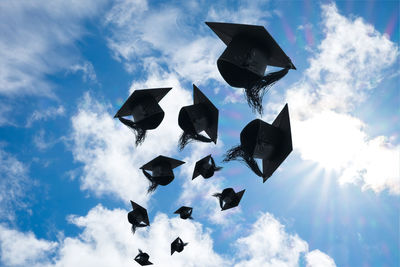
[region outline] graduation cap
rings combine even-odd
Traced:
[[[225,50],[219,58],[217,62],[217,66],[220,73],[226,82],[233,87],[244,88],[249,106],[255,111],[262,113],[262,98],[267,88],[286,75],[290,69],[296,69],[290,59],[263,26],[239,24],[211,22],[205,22],[227,46]],[[266,65],[277,67],[284,68],[276,72],[269,73],[265,75]]]
[[[143,252],[139,249],[139,253],[135,258],[134,260],[140,264],[141,266],[152,265],[154,264],[149,261],[149,256],[148,254]]]
[[[148,216],[147,211],[146,209],[136,203],[132,201],[131,202],[132,208],[133,210],[128,213],[128,220],[132,225],[132,232],[135,233],[136,228],[139,227],[145,227],[150,225]]]
[[[238,206],[239,203],[245,191],[245,190],[240,191],[236,193],[232,188],[227,188],[223,190],[222,193],[217,193],[212,196],[214,196],[220,199],[219,200],[220,206],[222,210],[225,210]]]
[[[145,140],[146,131],[157,128],[161,123],[164,117],[164,112],[158,103],[172,88],[156,88],[152,89],[135,90],[115,115],[114,118],[118,118],[121,122],[134,131],[136,138],[136,145],[140,144]],[[133,116],[134,120],[129,120],[122,117]]]
[[[175,251],[180,253],[181,252],[182,252],[184,248],[188,243],[184,243],[178,236],[171,244],[171,256]]]
[[[256,119],[249,123],[242,131],[240,135],[241,144],[228,150],[223,161],[225,162],[238,159],[244,161],[258,176],[262,177],[264,182],[268,179],[286,158],[293,149],[292,144],[288,106],[287,103],[271,125],[259,119]],[[262,173],[259,168],[255,158],[262,159],[263,169]]]
[[[216,144],[217,140],[218,130],[218,117],[219,111],[207,97],[193,84],[193,94],[194,104],[189,106],[182,107],[179,113],[178,122],[179,125],[184,132],[182,134],[179,141],[179,146],[181,150],[192,140],[195,140],[203,142],[213,142]],[[206,136],[200,134],[204,130],[209,137],[208,139]]]
[[[193,209],[194,208],[190,207],[183,206],[181,207],[173,213],[175,214],[179,214],[181,219],[194,219],[191,216]]]
[[[143,173],[146,177],[151,183],[149,187],[148,192],[154,191],[159,184],[164,186],[169,184],[174,178],[173,169],[185,163],[185,162],[171,158],[160,155],[146,164],[141,167]],[[151,175],[148,171],[152,171]]]
[[[203,178],[207,179],[213,176],[215,171],[219,171],[223,168],[221,167],[216,166],[215,162],[211,155],[211,154],[196,162],[195,168],[193,173],[192,180],[199,176],[199,175],[203,176]]]

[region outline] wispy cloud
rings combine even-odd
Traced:
[[[87,61],[82,62],[84,63],[76,64],[74,65],[69,68],[69,72],[76,73],[81,72],[83,81],[86,82],[98,83],[97,78],[96,73],[94,67],[91,62]]]
[[[80,56],[74,44],[86,31],[83,24],[85,20],[95,17],[103,9],[105,1],[57,1],[43,1],[1,1],[0,6],[2,13],[0,21],[0,94],[11,96],[26,94],[53,96],[53,86],[45,77],[67,69],[78,61]]]
[[[28,167],[12,155],[1,148],[0,149],[0,213],[1,221],[10,221],[14,220],[15,216],[15,211],[22,208],[26,208],[29,206],[23,201],[27,199],[25,196],[27,192],[31,187],[33,183],[30,179],[28,175]]]
[[[57,117],[66,115],[65,114],[65,108],[61,105],[62,106],[55,107],[51,107],[47,109],[43,110],[35,110],[29,118],[26,123],[26,127],[31,127],[35,121],[45,121],[49,119],[54,119]]]

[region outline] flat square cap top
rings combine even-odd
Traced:
[[[170,163],[171,167],[171,169],[173,169],[185,163],[185,162],[171,158],[160,155],[146,164],[141,167],[140,169],[144,169],[150,171],[152,171],[154,167],[155,167],[161,163],[167,162]]]
[[[211,157],[211,154],[203,158],[196,162],[194,170],[192,177],[192,179],[193,179],[200,175],[199,169],[202,168],[203,165],[210,161]]]
[[[205,104],[210,112],[211,117],[212,121],[210,125],[205,131],[210,138],[215,143],[216,143],[218,134],[218,120],[219,112],[217,108],[215,106],[200,90],[197,86],[193,84],[193,94],[194,104]]]
[[[288,104],[286,104],[272,124],[274,126],[280,129],[283,133],[281,144],[273,160],[263,160],[263,173],[269,178],[273,173],[293,150],[291,134],[290,120],[289,115]]]
[[[114,118],[127,116],[132,115],[132,104],[133,104],[135,100],[139,99],[144,96],[148,96],[152,97],[158,102],[173,88],[171,87],[167,88],[161,88],[145,89],[135,90],[129,97],[115,115]]]
[[[211,22],[205,22],[228,47],[233,38],[240,36],[252,40],[255,46],[259,47],[265,54],[268,58],[268,65],[278,67],[284,68],[288,66],[292,69],[296,69],[291,60],[285,53],[273,38],[263,26],[256,25],[238,24],[229,23]]]

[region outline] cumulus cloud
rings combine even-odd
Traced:
[[[286,93],[286,100],[289,104],[292,126],[294,147],[298,150],[304,160],[310,160],[320,163],[323,167],[337,172],[340,183],[358,183],[364,189],[371,189],[377,192],[387,189],[394,194],[400,194],[399,156],[398,151],[400,146],[389,143],[390,138],[383,136],[371,137],[365,132],[366,123],[351,114],[368,96],[369,91],[377,87],[382,79],[391,75],[390,69],[398,58],[398,46],[360,18],[349,19],[339,14],[335,4],[322,5],[323,15],[323,29],[325,33],[325,37],[310,60],[310,64],[301,81],[291,86]],[[274,103],[268,107],[277,110],[281,108],[280,104]]]
[[[11,221],[15,219],[15,210],[28,207],[23,200],[28,189],[32,186],[32,182],[28,175],[28,170],[27,166],[20,161],[9,153],[0,148],[0,214],[1,220],[9,220]]]
[[[270,214],[263,214],[252,227],[250,233],[237,240],[234,245],[235,252],[231,255],[221,255],[214,251],[211,230],[203,227],[199,222],[170,217],[159,212],[151,222],[151,226],[146,228],[138,229],[133,237],[129,230],[130,226],[126,218],[127,211],[119,209],[110,210],[98,205],[85,216],[69,216],[69,222],[81,228],[82,232],[77,237],[67,237],[55,242],[48,241],[35,238],[32,233],[23,233],[10,229],[5,226],[0,226],[0,246],[3,263],[7,266],[23,266],[27,263],[31,266],[97,266],[131,266],[139,248],[148,253],[152,262],[156,265],[169,266],[202,266],[296,266],[300,263],[301,254],[304,253],[308,264],[315,267],[317,263],[327,262],[331,264],[326,266],[335,266],[333,260],[327,255],[317,250],[309,252],[307,243],[297,236],[286,232],[283,225]],[[170,256],[170,244],[178,235],[185,242],[189,243],[182,253],[176,253]],[[29,252],[23,253],[22,248],[26,248]]]
[[[75,160],[84,164],[81,187],[85,190],[90,190],[97,195],[112,194],[124,201],[134,198],[137,202],[142,203],[146,202],[149,196],[145,194],[148,186],[148,182],[139,170],[141,166],[159,155],[171,156],[176,152],[179,136],[181,131],[177,124],[178,113],[181,107],[190,103],[191,99],[189,92],[181,88],[180,83],[174,75],[163,73],[157,73],[150,76],[145,80],[136,82],[132,86],[132,91],[135,89],[165,87],[169,86],[174,88],[159,102],[165,112],[165,116],[160,126],[155,130],[148,132],[145,142],[136,148],[134,134],[125,126],[112,117],[117,110],[111,110],[109,105],[101,103],[89,94],[85,94],[77,112],[72,118],[71,149]],[[169,140],[164,142],[159,140]]]
[[[57,0],[50,3],[46,1],[17,1],[1,1],[0,6],[2,13],[0,20],[0,93],[8,95],[35,94],[53,96],[52,85],[46,80],[46,76],[61,71],[66,70],[79,59],[79,54],[73,44],[85,33],[83,22],[96,16],[100,11],[106,1],[61,1]]]
[[[23,233],[16,230],[7,228],[8,227],[4,225],[0,225],[0,238],[1,260],[5,266],[38,266],[47,262],[48,258],[48,253],[53,251],[57,247],[57,243],[41,239],[37,239],[32,232]]]
[[[306,258],[307,265],[305,266],[310,267],[335,267],[336,265],[332,258],[329,257],[329,256],[317,249],[306,254],[305,258]]]

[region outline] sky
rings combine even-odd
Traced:
[[[399,17],[400,5],[398,1],[201,1],[91,0],[17,1],[7,0],[0,3],[0,266],[139,266],[133,259],[141,248],[156,266],[397,266],[400,262],[400,172]],[[226,47],[207,26],[206,21],[263,25],[291,59],[298,70],[292,70],[265,94],[263,115],[254,114],[246,103],[242,89],[229,87],[219,73],[215,62]],[[239,143],[240,130],[255,117],[271,123],[287,102],[289,107],[294,150],[266,183],[239,162],[222,163],[224,152]],[[133,132],[112,117],[135,89],[174,87],[159,103],[165,112],[164,120],[158,128],[149,132],[145,142],[136,148]],[[219,131],[217,143],[191,143],[181,153],[177,146],[181,130],[177,123],[179,108],[192,104],[192,84],[196,84],[219,109]],[[138,168],[160,154],[187,162],[175,170],[175,178],[172,183],[147,195],[148,182]],[[126,214],[130,211],[130,199],[148,209],[151,226],[131,233]],[[246,191],[238,207],[222,212],[212,195],[228,187]],[[223,169],[210,179],[191,179],[195,162],[210,154]],[[182,205],[193,207],[193,220],[183,220],[172,213]],[[170,255],[170,243],[178,236],[188,243],[183,252]]]

